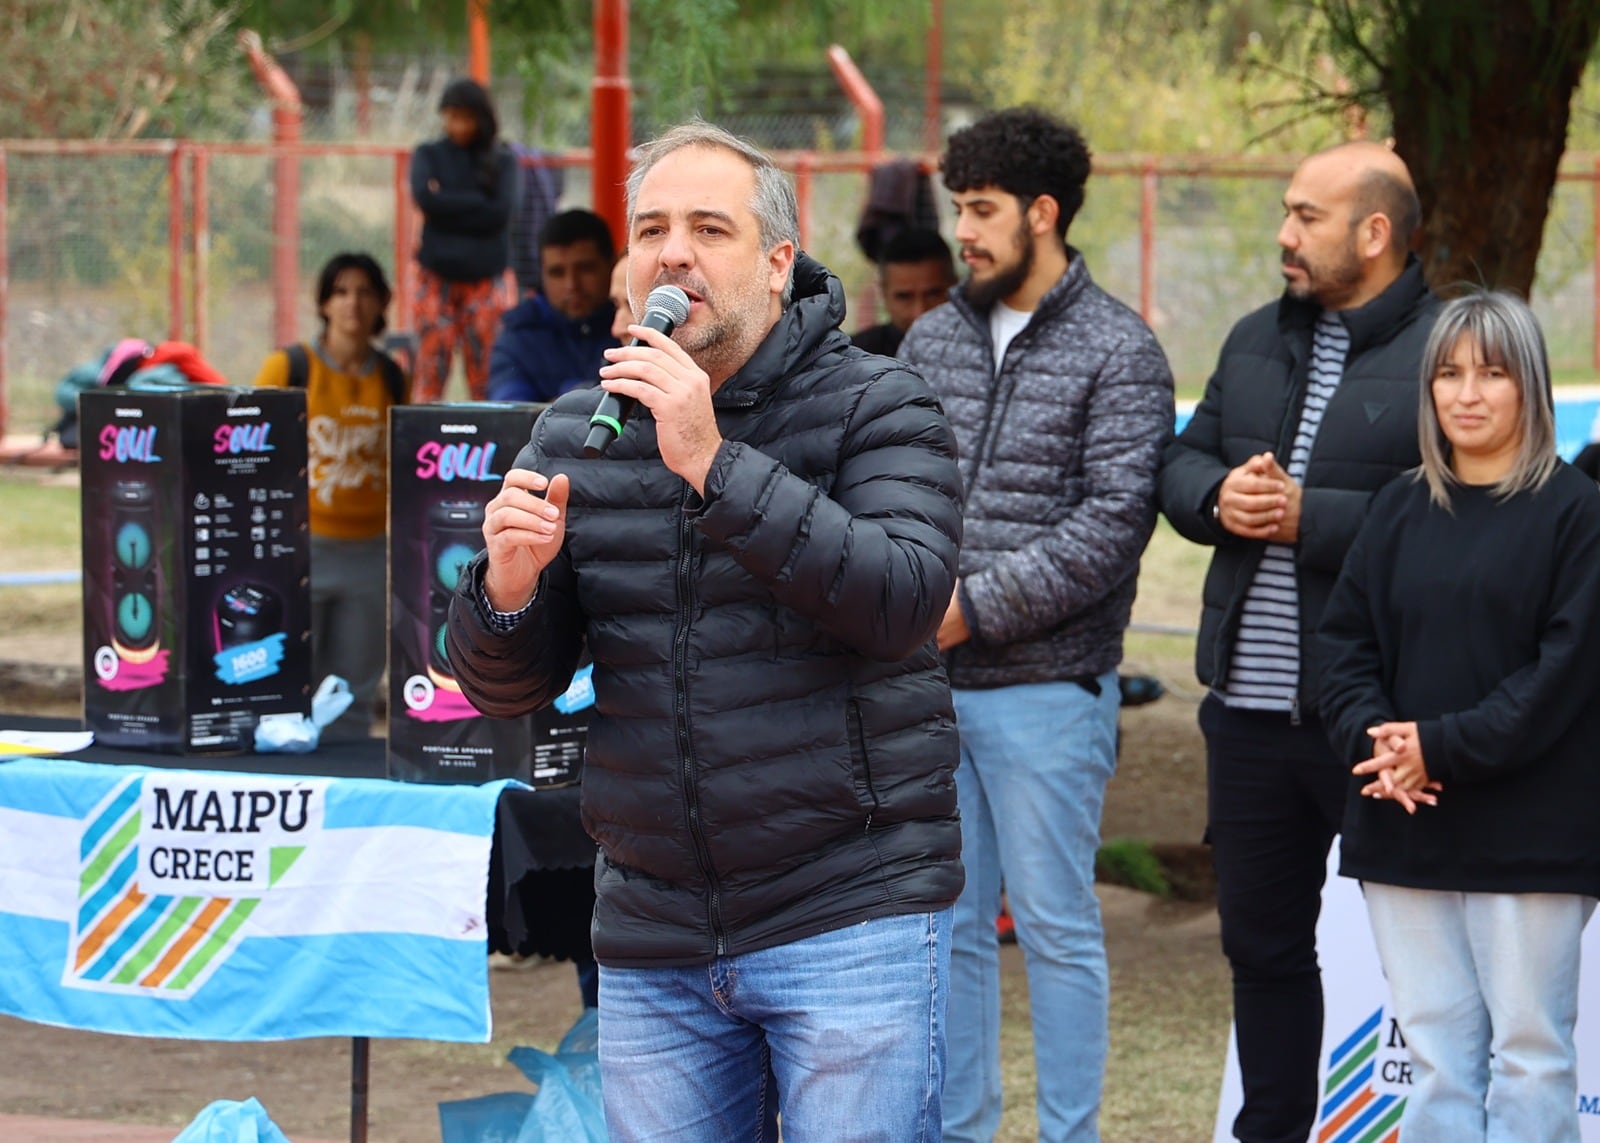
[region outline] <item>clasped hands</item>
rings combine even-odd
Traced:
[[[1369,728],[1367,732],[1374,742],[1373,757],[1352,767],[1354,775],[1376,775],[1360,792],[1362,796],[1398,801],[1409,814],[1414,814],[1418,804],[1437,806],[1437,796],[1444,786],[1428,777],[1416,724],[1414,722],[1388,722]]]
[[[1216,504],[1218,521],[1230,532],[1244,538],[1291,544],[1297,541],[1301,514],[1302,488],[1282,467],[1271,451],[1254,455],[1228,473],[1219,488]]]

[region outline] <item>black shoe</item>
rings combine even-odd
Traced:
[[[1136,707],[1156,701],[1166,693],[1163,684],[1155,677],[1144,675],[1119,675],[1120,703],[1121,707]]]

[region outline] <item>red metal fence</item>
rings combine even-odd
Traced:
[[[396,291],[391,326],[408,324],[416,221],[408,189],[409,148],[365,144],[159,141],[123,142],[0,142],[0,433],[34,433],[55,419],[51,396],[57,377],[125,335],[193,341],[227,377],[248,383],[265,353],[290,332],[314,329],[314,272],[337,249],[367,249],[392,267]],[[1279,292],[1275,235],[1292,158],[1110,155],[1097,159],[1086,205],[1070,232],[1100,284],[1138,309],[1159,335],[1182,385],[1202,382],[1228,324]],[[1558,372],[1570,378],[1600,376],[1600,207],[1600,158],[1569,155],[1552,207],[1534,296]],[[776,157],[796,178],[804,246],[843,277],[851,298],[870,305],[872,273],[852,241],[869,171],[885,152],[782,152]],[[581,149],[538,160],[568,168],[566,202],[589,204],[590,152]],[[847,328],[872,322],[873,314],[852,315]],[[293,204],[277,201],[282,186],[289,186]],[[295,177],[273,177],[280,165]],[[283,218],[296,224],[285,238]]]

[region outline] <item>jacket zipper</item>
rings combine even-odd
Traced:
[[[1291,350],[1291,387],[1287,404],[1280,424],[1274,457],[1287,472],[1289,456],[1285,449],[1292,451],[1294,439],[1309,391],[1309,364],[1311,348],[1307,342],[1305,361],[1305,378],[1303,386],[1299,380],[1301,374]],[[1234,602],[1224,619],[1214,652],[1212,678],[1225,686],[1234,651],[1234,645],[1242,615],[1243,591],[1236,591],[1233,597]],[[1295,694],[1291,701],[1290,725],[1300,726],[1300,675],[1303,670],[1303,650],[1302,646],[1302,668],[1297,671]],[[1243,590],[1247,590],[1259,567],[1262,553],[1258,553],[1244,580]],[[1292,561],[1295,571],[1297,599],[1299,590],[1298,563]]]
[[[860,759],[864,780],[872,803],[867,815],[865,831],[870,832],[874,818],[880,803],[872,775],[870,759],[857,700],[851,699],[847,705],[847,721],[852,746],[856,754]]]
[[[679,554],[677,574],[677,610],[673,652],[675,720],[679,759],[679,773],[691,836],[697,859],[708,886],[709,922],[717,956],[726,955],[726,942],[720,911],[720,893],[702,827],[687,703],[688,678],[687,645],[694,598],[692,545],[693,527],[689,517],[690,487],[685,483],[680,506]]]

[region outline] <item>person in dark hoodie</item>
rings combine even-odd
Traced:
[[[608,351],[601,386],[639,404],[602,459],[584,458],[594,394],[572,391],[547,408],[485,515],[486,550],[466,567],[450,607],[446,648],[465,695],[490,717],[521,717],[561,696],[585,643],[594,660],[595,713],[589,728],[582,795],[584,825],[599,844],[592,948],[601,966],[599,1061],[612,1140],[767,1140],[816,1141],[939,1141],[950,909],[963,880],[954,775],[958,752],[950,692],[933,640],[953,585],[962,522],[955,436],[930,387],[901,363],[857,350],[838,328],[846,310],[840,281],[799,251],[795,190],[767,156],[723,130],[697,121],[645,146],[629,179],[629,292],[636,315],[653,287],[672,283],[688,293],[691,313],[670,338],[639,324],[627,331],[642,343]]]
[[[621,344],[610,332],[616,309],[607,292],[615,255],[612,238],[605,220],[588,210],[575,209],[556,214],[542,229],[539,240],[541,289],[505,313],[490,359],[488,394],[492,400],[548,402],[570,389],[597,384],[605,350]]]
[[[498,141],[497,117],[487,91],[472,79],[456,79],[446,87],[439,104],[444,136],[420,145],[413,152],[410,175],[412,196],[424,219],[417,254],[417,284],[412,318],[419,344],[412,380],[412,398],[419,403],[441,400],[455,350],[460,346],[469,394],[475,401],[487,397],[490,352],[499,320],[508,303],[505,278],[510,256],[508,235],[517,186],[517,166],[511,151]]]

